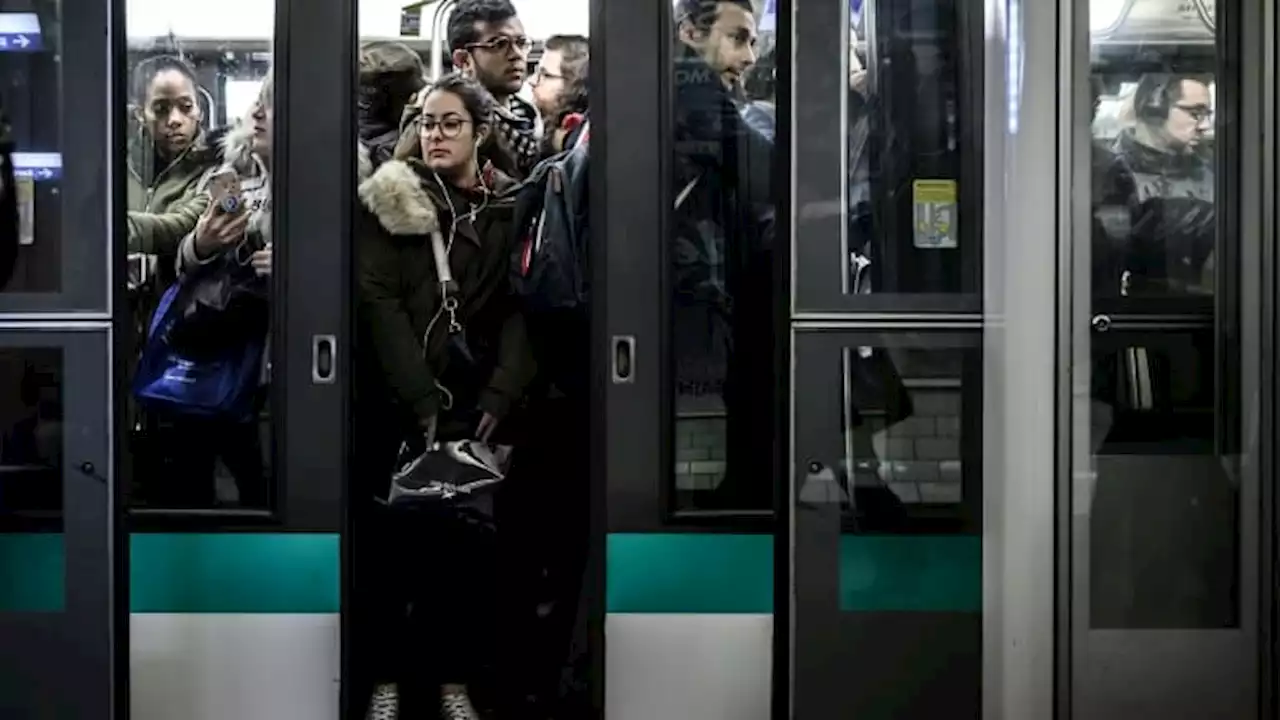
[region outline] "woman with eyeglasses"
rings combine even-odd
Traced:
[[[492,662],[491,629],[498,624],[496,539],[490,531],[463,523],[446,512],[425,514],[388,507],[376,499],[386,497],[399,445],[408,438],[498,440],[511,434],[507,414],[519,403],[534,371],[524,326],[506,279],[513,242],[513,199],[503,193],[515,184],[481,159],[493,150],[493,99],[477,81],[455,72],[426,87],[393,157],[358,187],[362,213],[358,225],[358,319],[356,451],[360,486],[353,497],[356,585],[353,665],[373,687],[367,718],[389,720],[399,716],[401,685],[430,687],[444,719],[477,719],[469,689]],[[440,283],[445,262],[454,282]]]

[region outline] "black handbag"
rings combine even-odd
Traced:
[[[447,510],[463,519],[485,525],[492,525],[494,517],[494,498],[507,473],[512,447],[496,446],[473,440],[431,443],[420,455],[408,452],[408,443],[401,447],[401,463],[392,477],[388,503],[392,508],[411,510]]]

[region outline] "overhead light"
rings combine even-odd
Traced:
[[[1128,15],[1134,4],[1134,0],[1090,0],[1089,7],[1089,25],[1091,35],[1106,35],[1114,32]]]

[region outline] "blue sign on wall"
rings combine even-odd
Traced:
[[[15,177],[26,177],[36,181],[57,180],[61,178],[62,166],[62,161],[60,153],[40,153],[14,152],[13,157]]]
[[[39,20],[35,13],[0,13],[0,52],[36,52],[43,49],[42,35]]]

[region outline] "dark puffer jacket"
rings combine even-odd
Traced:
[[[357,352],[359,400],[363,407],[390,405],[400,427],[406,429],[449,408],[451,400],[474,397],[479,409],[501,419],[521,397],[535,370],[526,330],[508,282],[509,257],[514,243],[512,197],[503,194],[511,182],[494,178],[492,194],[468,193],[443,184],[419,161],[389,160],[359,186],[362,211],[357,231],[359,348]],[[450,268],[459,286],[457,319],[463,327],[466,346],[488,377],[478,387],[463,387],[474,373],[459,367],[450,349],[449,317],[443,311],[430,237],[435,218],[447,244],[451,235]],[[462,214],[453,233],[453,206]]]

